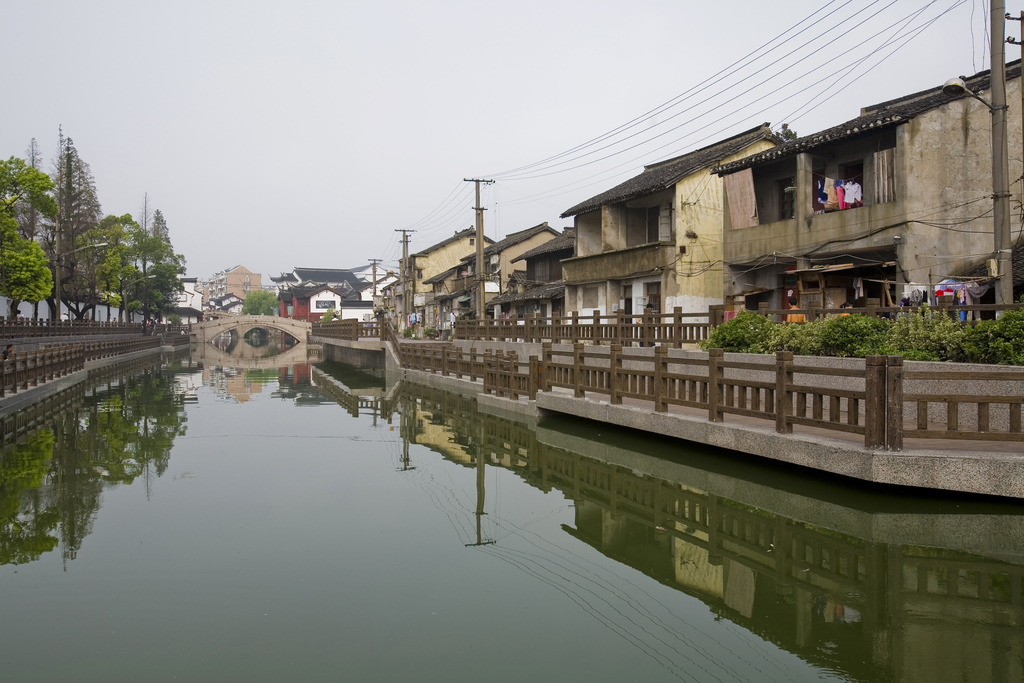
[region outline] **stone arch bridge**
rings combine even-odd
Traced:
[[[240,336],[255,328],[285,332],[300,342],[305,342],[312,326],[309,322],[274,316],[242,315],[224,315],[219,318],[192,325],[192,341],[198,344],[202,344],[211,341],[220,334],[234,330]]]

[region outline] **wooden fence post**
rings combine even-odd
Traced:
[[[448,376],[449,374],[448,361],[449,357],[448,350],[449,346],[442,346],[441,351],[441,366],[442,376]]]
[[[792,397],[789,388],[793,382],[793,371],[792,367],[793,355],[791,351],[776,351],[776,432],[786,434],[792,433],[792,424],[788,419],[792,411]]]
[[[620,309],[616,312],[615,333],[615,337],[619,345],[626,343],[627,337],[625,326],[624,310]]]
[[[550,373],[554,372],[551,366],[553,359],[552,342],[544,342],[542,345],[542,365],[540,369],[541,376],[539,382],[539,390],[544,391],[551,391]]]
[[[592,314],[591,331],[591,341],[593,345],[600,345],[602,340],[602,336],[600,333],[601,317],[599,311],[595,309]]]
[[[724,358],[724,350],[719,348],[717,349],[709,349],[708,354],[708,390],[709,416],[708,418],[710,422],[723,422],[723,413],[721,410],[721,401],[720,390],[724,376],[724,370],[720,365]]]
[[[653,395],[655,410],[657,412],[667,412],[668,406],[665,400],[665,381],[663,376],[667,365],[667,348],[663,346],[654,347],[653,363],[654,361],[653,378]]]
[[[885,445],[886,437],[887,406],[886,395],[886,356],[873,355],[865,357],[865,422],[864,447],[872,450],[881,448]],[[850,400],[850,410],[854,409]]]
[[[469,366],[470,372],[470,381],[475,382],[476,380],[476,348],[471,346],[470,353],[470,362]]]
[[[880,303],[880,300],[876,298],[870,298],[866,299],[865,316],[872,318],[877,318],[878,316],[877,309]]]
[[[529,355],[528,382],[528,395],[530,400],[536,400],[539,385],[542,380],[540,366],[537,355]]]
[[[571,332],[571,339],[567,340],[571,343],[574,344],[580,341],[579,322],[579,315],[578,311],[572,311]]]
[[[585,397],[585,392],[582,386],[582,360],[581,356],[583,352],[584,345],[578,342],[573,345],[573,361],[574,367],[573,371],[574,397],[581,398]]]
[[[609,365],[609,386],[610,404],[617,405],[622,403],[619,384],[620,380],[620,371],[622,368],[622,348],[621,344],[615,343],[610,346]]]
[[[683,330],[682,311],[682,307],[674,307],[673,316],[673,332],[675,343],[675,348],[681,348],[685,337]]]
[[[508,359],[508,373],[509,397],[514,401],[518,401],[519,395],[516,377],[518,370],[518,357],[516,353],[510,352]]]
[[[903,450],[903,441],[904,437],[903,426],[903,356],[888,356],[886,372],[886,437],[885,446],[886,450],[898,452]]]

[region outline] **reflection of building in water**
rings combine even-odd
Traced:
[[[215,394],[223,398],[231,398],[240,403],[245,403],[254,395],[262,393],[263,385],[274,378],[269,378],[262,373],[252,370],[218,366],[208,366],[204,368],[203,377],[204,383],[212,389]]]
[[[1024,516],[1018,508],[993,502],[958,501],[959,512],[950,514],[950,499],[902,500],[894,512],[892,497],[774,472],[774,486],[762,485],[763,471],[742,463],[728,463],[729,474],[653,457],[629,447],[622,448],[543,428],[535,428],[475,412],[475,400],[437,390],[406,384],[401,404],[404,441],[426,445],[457,464],[472,465],[481,453],[486,463],[513,471],[530,484],[545,491],[558,489],[575,503],[575,526],[563,526],[565,532],[612,558],[701,600],[713,611],[811,663],[859,680],[937,681],[941,680],[1024,681]]]

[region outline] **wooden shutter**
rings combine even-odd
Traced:
[[[896,201],[895,164],[895,147],[874,153],[875,169],[875,203],[883,203]]]
[[[735,229],[751,227],[759,225],[755,192],[752,173],[752,169],[748,168],[724,177],[724,186],[727,196],[732,228]]]

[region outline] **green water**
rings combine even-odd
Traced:
[[[198,364],[185,357],[109,374],[4,446],[0,482],[0,675],[2,681],[818,681],[1024,681],[1024,508],[1012,503],[859,487],[843,480],[814,477],[586,423],[545,419],[534,425],[480,413],[473,399],[327,364],[241,370]]]

